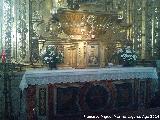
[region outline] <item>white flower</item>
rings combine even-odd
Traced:
[[[60,53],[62,57],[63,55],[62,51],[61,53]]]
[[[48,57],[44,57],[44,60],[48,61],[46,60],[50,59]]]
[[[135,55],[133,55],[133,59],[136,60],[137,56]]]
[[[46,49],[42,49],[40,53],[40,56],[42,56],[46,54]]]
[[[124,51],[120,48],[118,48],[117,53],[118,54],[123,52]]]
[[[131,48],[132,47],[128,46],[127,45],[126,50],[130,50]]]
[[[53,55],[54,57],[55,53],[54,51],[51,51],[49,55],[53,56],[51,55]]]
[[[132,53],[130,49],[129,51],[127,48],[126,53]]]
[[[58,50],[54,45],[48,45],[43,52],[40,53],[42,53],[43,61],[43,62],[49,64],[47,63],[51,63],[55,62],[60,63],[62,61],[63,57],[63,53],[59,51]]]
[[[55,48],[55,45],[48,45],[48,48],[53,48],[51,47]]]
[[[137,57],[135,54],[135,51],[132,50],[130,46],[128,46],[124,49],[118,49],[117,54],[120,56],[123,61],[131,61],[129,62],[134,61],[138,58]]]
[[[122,54],[121,57],[124,57],[124,54]]]

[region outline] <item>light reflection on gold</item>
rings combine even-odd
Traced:
[[[65,34],[72,36],[73,35],[77,37],[78,36],[79,36],[78,39],[85,38],[89,39],[96,38],[97,38],[102,35],[107,31],[108,28],[112,26],[112,22],[116,22],[117,18],[118,20],[118,15],[116,14],[95,14],[87,12],[77,11],[71,11],[67,10],[59,12],[59,17],[62,28]],[[81,34],[81,38],[80,37]]]

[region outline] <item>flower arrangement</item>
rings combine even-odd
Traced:
[[[118,59],[119,63],[123,65],[124,66],[134,66],[136,64],[137,56],[134,50],[130,48],[132,47],[128,46],[127,47],[118,49],[117,53],[116,54],[118,55]]]
[[[63,61],[63,53],[57,50],[57,49],[54,45],[50,45],[45,48],[47,49],[44,49],[41,53],[43,63],[48,64],[50,69],[56,68],[55,69],[57,68],[57,64],[64,62]]]

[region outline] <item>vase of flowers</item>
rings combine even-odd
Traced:
[[[56,47],[54,45],[50,45],[46,47],[46,50],[45,48],[41,54],[43,63],[48,64],[48,66],[50,70],[55,69],[57,69],[57,64],[64,62],[63,61],[63,56],[62,52],[58,51]]]
[[[137,56],[134,50],[129,46],[126,46],[128,47],[118,49],[117,53],[119,64],[122,64],[124,67],[135,66],[137,58]]]

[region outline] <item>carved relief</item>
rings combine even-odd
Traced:
[[[84,36],[91,39],[91,35],[95,35],[95,37],[98,37],[102,35],[109,29],[113,27],[112,23],[116,22],[118,18],[119,17],[113,14],[91,14],[91,13],[76,11],[78,12],[72,11],[73,12],[69,11],[66,10],[61,13],[57,14],[59,15],[59,20],[62,26],[63,31],[68,35],[81,35],[81,37]]]
[[[27,46],[26,39],[26,35],[28,31],[25,20],[23,19],[21,19],[18,24],[18,29],[17,30],[20,35],[19,42],[18,41],[19,48],[18,49],[20,54],[19,55],[20,58],[24,60],[26,56],[26,44]]]

